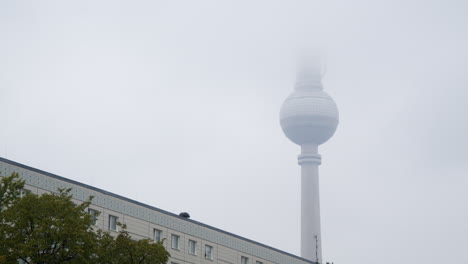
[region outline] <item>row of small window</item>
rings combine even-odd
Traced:
[[[109,214],[108,223],[108,229],[113,231],[117,231],[117,227],[118,217]],[[180,236],[171,233],[171,248],[176,250],[180,250]],[[197,255],[197,241],[189,239],[188,242],[188,253],[193,255]],[[209,245],[205,245],[204,252],[204,257],[211,260],[213,259],[213,247]],[[162,231],[158,229],[153,229],[153,238],[155,242],[160,242],[162,239]],[[94,225],[96,224],[98,211],[89,208],[88,212],[90,215]],[[249,257],[241,256],[241,264],[249,264]],[[261,262],[256,260],[255,264],[264,264]]]
[[[108,223],[108,229],[113,231],[117,231],[117,227],[118,217],[109,214]],[[173,234],[171,236],[171,248],[173,249],[180,250],[180,246],[179,242],[180,240],[180,236]],[[193,240],[189,240],[189,253],[197,256],[197,245],[196,247],[197,242]],[[213,255],[212,251],[213,247],[209,245],[205,245],[205,250],[204,254],[205,258],[209,259],[213,259]],[[160,242],[162,239],[162,231],[154,228],[153,234],[153,238],[155,242]],[[98,211],[89,208],[88,212],[90,215],[94,225],[96,224]]]
[[[249,258],[242,256],[241,259],[241,264],[249,264]],[[262,262],[258,261],[256,261],[256,264],[263,264]],[[170,263],[173,264],[177,264],[179,263],[173,262]]]
[[[189,239],[188,242],[188,253],[193,255],[197,255],[197,241],[196,241]],[[180,238],[180,236],[173,234],[171,234],[171,248],[173,249],[180,250],[179,244]],[[209,245],[205,245],[205,248],[204,257],[208,259],[213,259],[213,257],[212,253],[213,247]],[[154,229],[154,241],[157,242],[161,241],[162,237],[162,231],[157,229]],[[249,264],[249,258],[242,255],[241,260],[241,264]],[[259,264],[264,264],[260,261],[257,261],[254,263]]]
[[[241,259],[241,264],[249,264],[249,258],[244,256],[242,256]],[[263,264],[263,262],[257,260],[255,263],[258,264]]]
[[[180,250],[180,236],[173,234],[171,234],[171,248],[176,250]],[[189,238],[188,243],[188,253],[193,255],[197,255],[197,241],[191,240]],[[208,259],[213,259],[213,247],[209,245],[205,245],[204,252],[204,257]],[[153,232],[153,237],[155,242],[160,242],[162,239],[162,231],[158,229],[154,229]]]
[[[117,231],[117,226],[118,218],[117,216],[109,215],[108,222],[108,229],[113,231]],[[96,226],[98,211],[90,208],[88,208],[88,213],[90,216],[92,220],[92,224]]]

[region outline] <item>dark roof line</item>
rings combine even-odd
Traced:
[[[312,264],[317,264],[317,263],[281,250],[272,247],[249,239],[217,228],[194,220],[182,217],[176,214],[136,201],[101,189],[82,183],[51,173],[32,167],[10,160],[0,157],[0,161],[3,162],[32,171],[49,176],[50,177],[80,186],[98,192],[138,205],[170,216],[208,228],[228,235],[261,246],[292,257]]]

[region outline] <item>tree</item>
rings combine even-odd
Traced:
[[[6,176],[0,177],[0,226],[3,222],[3,211],[9,206],[20,198],[20,193],[24,185],[24,181],[19,179],[18,173],[14,172],[10,176]],[[7,240],[5,236],[2,231],[0,233],[0,264],[7,263],[7,257],[8,249],[3,241]]]
[[[18,173],[14,172],[9,176],[5,177],[1,177],[0,184],[0,211],[10,205],[20,197],[20,193],[22,189],[24,186],[24,180],[20,180],[19,177]]]
[[[5,240],[1,242],[7,249],[6,261],[14,261],[20,259],[27,263],[41,264],[45,263],[49,264],[64,263],[86,263],[92,256],[96,247],[96,234],[92,228],[92,220],[90,215],[86,213],[85,209],[89,207],[90,201],[85,202],[77,205],[72,200],[70,193],[70,188],[65,190],[59,190],[59,194],[44,194],[40,196],[31,194],[24,197],[11,204],[6,210],[2,212],[3,221],[0,225],[0,232]]]
[[[121,228],[117,237],[115,237],[106,232],[98,231],[98,241],[99,245],[96,259],[96,263],[103,264],[166,264],[170,255],[165,249],[163,245],[163,241],[156,243],[148,239],[144,239],[136,241],[132,239],[124,224],[118,224]]]
[[[116,237],[101,230],[93,231],[93,218],[86,212],[91,203],[92,197],[87,201],[80,204],[73,203],[71,189],[61,189],[57,194],[49,193],[41,195],[29,194],[20,198],[21,191],[24,186],[24,181],[19,180],[18,174],[15,173],[8,177],[3,177],[0,182],[0,210],[0,232],[0,264],[17,264],[18,260],[22,260],[26,263],[31,264],[87,263],[92,264],[165,264],[170,256],[163,246],[162,242],[156,243],[148,239],[136,241],[132,239],[125,225],[120,224],[121,230]]]

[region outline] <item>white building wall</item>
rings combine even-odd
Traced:
[[[257,260],[265,264],[309,264],[313,262],[232,234],[223,231],[192,220],[186,219],[162,210],[127,199],[123,197],[55,175],[4,159],[0,157],[0,175],[5,176],[17,171],[26,182],[25,188],[38,195],[49,192],[55,192],[59,188],[72,188],[73,197],[77,203],[87,200],[89,196],[95,196],[90,207],[100,212],[96,224],[96,228],[116,234],[118,233],[109,229],[108,224],[109,215],[117,216],[119,222],[126,224],[128,232],[136,239],[148,238],[153,240],[153,229],[162,230],[162,236],[165,240],[164,245],[171,255],[169,263],[183,264],[187,263],[198,264],[213,264],[217,263],[228,264],[240,264],[242,255],[249,258],[249,264],[256,264]],[[171,249],[171,234],[180,235],[179,249]],[[189,239],[196,241],[197,255],[188,254],[188,243]],[[207,259],[204,255],[205,245],[213,246],[212,259]]]

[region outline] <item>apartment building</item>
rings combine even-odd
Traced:
[[[0,157],[0,168],[1,176],[9,175],[14,172],[18,172],[20,176],[25,182],[25,188],[35,194],[41,194],[51,192],[56,192],[58,188],[71,188],[73,197],[78,202],[86,201],[90,195],[94,197],[88,213],[96,215],[94,224],[103,231],[118,232],[117,222],[125,223],[131,235],[136,239],[148,238],[158,241],[164,239],[164,245],[171,255],[170,264],[252,264],[315,264],[314,262],[248,239],[190,219],[106,191],[6,159]]]

